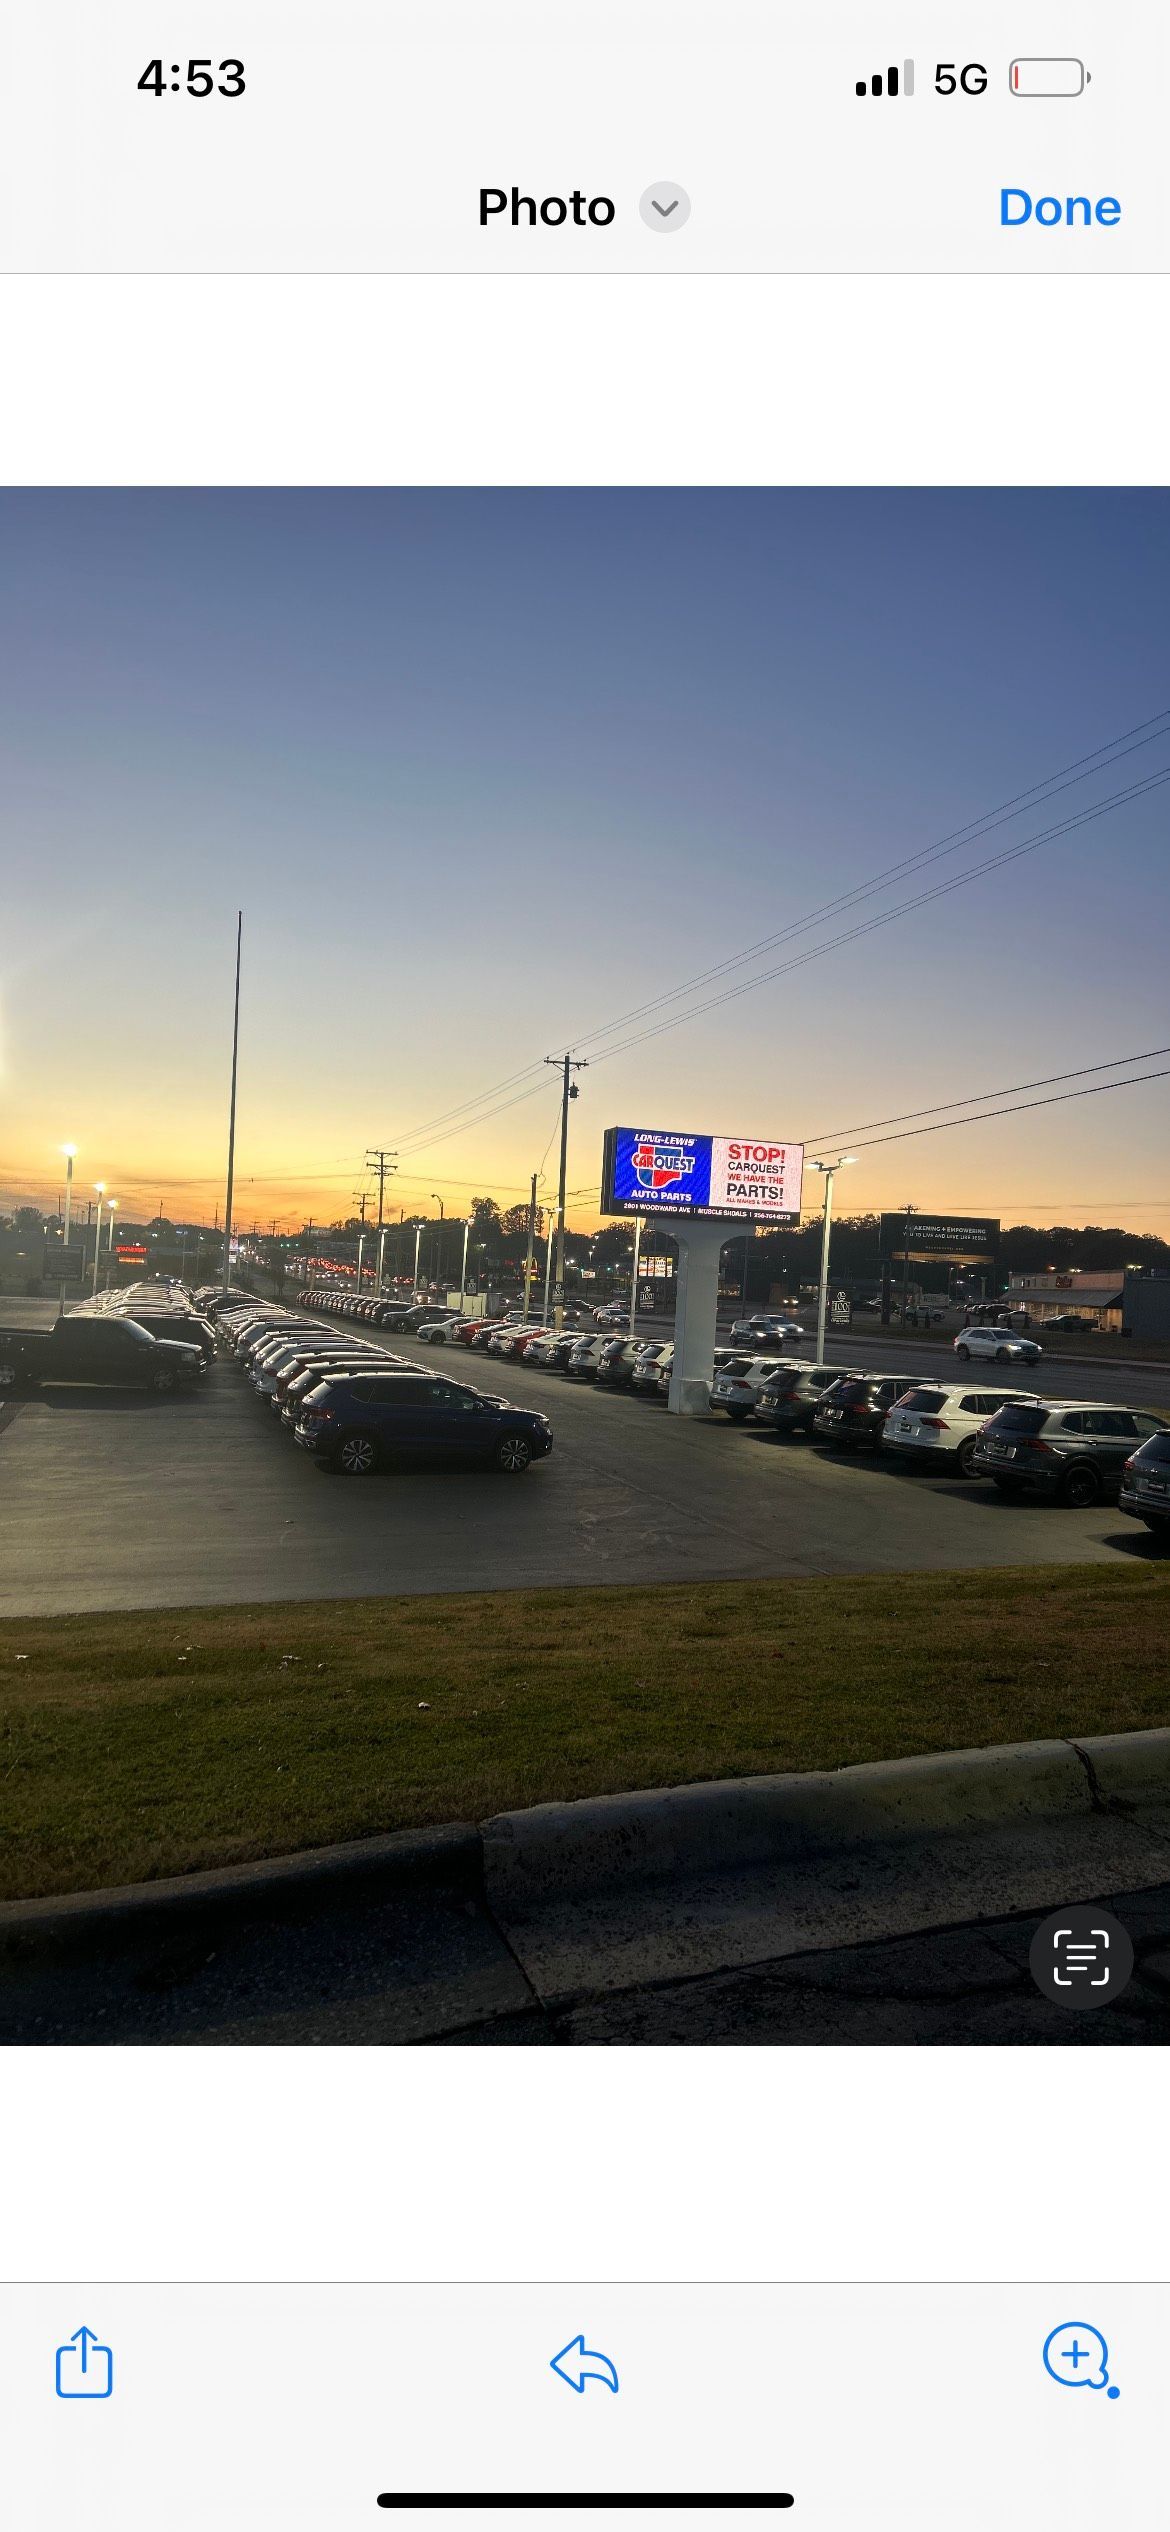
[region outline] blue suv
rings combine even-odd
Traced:
[[[549,1419],[457,1382],[408,1369],[328,1376],[304,1396],[294,1437],[322,1469],[352,1475],[367,1475],[379,1466],[414,1462],[478,1462],[511,1474],[522,1474],[534,1460],[548,1455],[554,1442]]]

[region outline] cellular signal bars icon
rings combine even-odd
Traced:
[[[885,71],[872,74],[869,79],[858,79],[855,84],[855,92],[858,97],[888,97],[895,100],[900,94],[909,97],[914,95],[914,59],[905,59],[901,66],[891,64]]]

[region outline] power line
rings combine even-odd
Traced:
[[[1170,1045],[1156,1049],[1139,1051],[1130,1056],[1107,1060],[1015,1085],[1006,1085],[993,1092],[967,1095],[949,1101],[848,1127],[817,1132],[804,1137],[806,1143],[837,1141],[856,1134],[869,1132],[873,1127],[897,1124],[920,1117],[940,1115],[949,1109],[972,1106],[988,1099],[1009,1097],[1026,1090],[1048,1087],[1056,1083],[1081,1078],[1091,1073],[1118,1069],[1122,1066],[1154,1059],[1170,1052]]]
[[[599,1065],[654,1037],[758,989],[765,984],[885,926],[921,905],[929,904],[1031,854],[1045,844],[1074,831],[1114,809],[1170,781],[1170,766],[1088,809],[984,861],[975,869],[921,892],[861,924],[699,1004],[689,1010],[658,1022],[590,1060]]]
[[[1125,731],[990,810],[917,853],[903,858],[871,879],[825,904],[817,910],[652,1000],[641,1003],[595,1030],[576,1032],[576,1043],[594,1044],[654,1010],[662,1008],[699,986],[763,954],[780,941],[811,928],[910,871],[960,848],[1045,796],[1051,797],[1143,745],[1149,744],[1170,720],[1170,706]],[[489,1104],[542,1070],[539,1060],[507,1076],[462,1103],[403,1131],[399,1149],[419,1149],[434,1128],[447,1127],[452,1132],[463,1131],[464,1124],[486,1123],[513,1103],[505,1100],[499,1108]],[[766,975],[738,989],[745,992],[769,980]],[[683,1017],[699,1016],[712,1002]],[[627,1043],[643,1043],[641,1036]],[[991,861],[980,868],[995,868]],[[607,1053],[624,1051],[618,1046]],[[594,1060],[608,1060],[604,1054]],[[449,1139],[445,1133],[435,1139]]]
[[[896,879],[960,850],[1022,812],[1027,803],[1038,805],[1038,794],[1050,799],[1152,741],[1170,719],[1170,708],[1058,771],[1049,777],[917,853],[902,859],[867,881],[742,950],[700,972],[688,982],[638,1006],[600,1030],[586,1034],[591,1044],[642,1016],[663,1007],[689,991],[750,962],[784,940],[796,936],[890,884]]]
[[[983,1122],[991,1118],[1129,1088],[1148,1081],[1170,1078],[1170,1066],[1150,1072],[1132,1076],[1127,1080],[1093,1084],[1079,1090],[1057,1093],[1043,1099],[1025,1101],[999,1108],[982,1111],[980,1115],[946,1119],[934,1124],[909,1128],[905,1134],[883,1135],[859,1142],[859,1149],[873,1148],[875,1144],[895,1142]]]

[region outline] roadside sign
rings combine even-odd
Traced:
[[[43,1274],[46,1279],[69,1279],[79,1277],[84,1273],[84,1252],[81,1246],[72,1244],[67,1248],[63,1245],[47,1245],[44,1253]]]
[[[850,1328],[852,1320],[852,1299],[850,1291],[846,1289],[838,1289],[830,1295],[829,1318],[834,1327]]]
[[[999,1218],[956,1215],[937,1217],[912,1209],[908,1220],[905,1210],[899,1213],[883,1212],[880,1221],[880,1251],[883,1258],[946,1257],[957,1259],[990,1259],[998,1253],[1000,1234]]]
[[[621,1126],[608,1129],[604,1139],[600,1209],[604,1214],[725,1220],[740,1223],[799,1223],[804,1146],[776,1138],[732,1137],[662,1129],[635,1129]]]

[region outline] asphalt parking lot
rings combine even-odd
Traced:
[[[991,1489],[861,1456],[841,1458],[754,1427],[681,1420],[626,1392],[597,1392],[560,1376],[398,1341],[396,1350],[551,1414],[557,1443],[551,1459],[518,1480],[475,1471],[387,1474],[356,1481],[323,1476],[293,1446],[232,1360],[217,1361],[196,1393],[163,1398],[53,1389],[0,1406],[0,1612],[6,1616],[492,1588],[814,1575],[1156,1558],[1165,1551],[1113,1505],[1073,1512],[1041,1502],[1009,1502]],[[1157,1367],[1127,1376],[1125,1395],[1161,1404],[1170,1385]],[[1072,1394],[1063,1370],[1056,1393]]]

